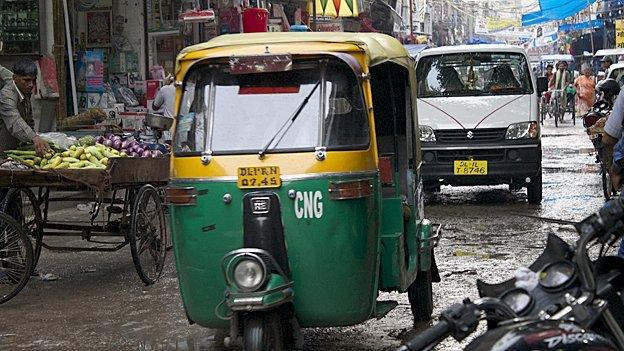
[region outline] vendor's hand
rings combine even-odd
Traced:
[[[35,150],[38,156],[43,156],[50,148],[48,142],[43,139],[39,136],[35,136],[35,138],[33,139]]]

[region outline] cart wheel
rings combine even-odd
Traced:
[[[33,243],[33,262],[32,269],[34,273],[41,253],[43,236],[42,219],[40,205],[34,193],[28,188],[13,188],[8,191],[4,201],[0,210],[5,213],[13,217],[22,227],[30,239]]]
[[[17,221],[10,216],[4,213],[0,213],[0,304],[8,301],[20,292],[29,280],[31,272],[33,268],[33,253],[30,241],[24,230]]]
[[[138,274],[142,281],[147,285],[155,283],[161,275],[164,266],[166,254],[166,224],[162,204],[157,191],[152,185],[145,185],[137,192],[133,205],[131,227],[128,237],[130,245],[133,261]]]
[[[243,337],[243,351],[279,351],[283,350],[283,341],[281,329],[281,324],[279,315],[275,312],[261,313],[255,313],[247,315],[243,322],[244,326]]]

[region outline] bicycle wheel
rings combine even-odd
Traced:
[[[553,111],[554,117],[553,115],[555,122],[555,126],[558,127],[559,123],[559,118],[560,110],[558,102],[555,99],[555,102],[553,104]]]
[[[42,217],[39,203],[34,193],[28,188],[13,188],[8,192],[2,205],[0,211],[8,214],[18,221],[32,242],[33,248],[33,272],[38,262],[41,253],[43,236]]]
[[[605,166],[602,162],[600,163],[601,167],[601,179],[602,185],[603,195],[606,201],[610,200],[611,198],[614,194],[613,187],[611,183],[611,178],[609,173]]]
[[[8,301],[19,293],[29,280],[33,262],[33,253],[30,241],[24,230],[17,221],[7,214],[0,212],[0,304]]]

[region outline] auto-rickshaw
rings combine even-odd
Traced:
[[[439,227],[424,219],[420,173],[421,160],[416,111],[414,62],[398,40],[382,34],[326,33],[255,33],[222,36],[182,50],[177,59],[176,74],[177,97],[170,184],[166,195],[181,295],[189,321],[209,328],[230,329],[225,343],[242,345],[245,350],[278,350],[289,346],[302,346],[300,327],[348,326],[384,316],[397,305],[397,301],[377,301],[380,291],[407,292],[415,321],[429,320],[433,309],[432,282],[440,280],[432,250],[439,238]]]

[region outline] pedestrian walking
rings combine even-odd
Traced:
[[[593,105],[595,101],[595,80],[591,73],[592,73],[590,67],[584,65],[581,70],[583,74],[577,78],[574,83],[577,90],[577,94],[578,98],[576,105],[576,111],[577,115],[582,115],[586,113]]]

